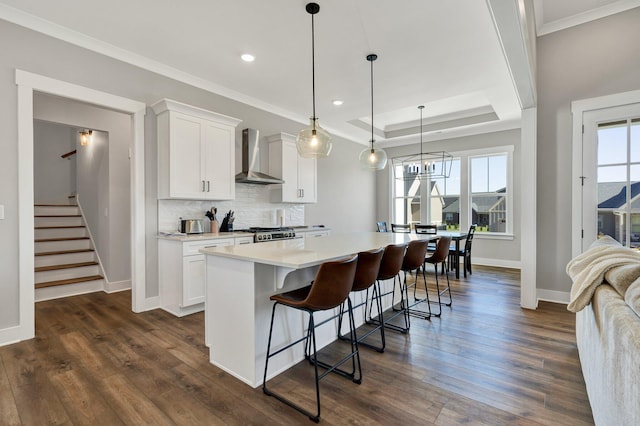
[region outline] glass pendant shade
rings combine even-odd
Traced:
[[[317,118],[313,117],[310,120],[310,125],[299,132],[296,139],[296,147],[300,156],[306,158],[320,158],[327,157],[330,153],[332,148],[331,137],[327,131],[320,127],[317,122]]]
[[[359,162],[362,168],[366,170],[370,170],[375,171],[383,170],[386,166],[387,162],[387,154],[383,149],[370,147],[372,148],[366,148],[361,151],[359,158]]]

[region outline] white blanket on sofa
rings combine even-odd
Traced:
[[[596,245],[574,258],[567,264],[566,271],[573,281],[570,298],[570,302],[567,309],[572,312],[577,312],[581,310],[589,304],[597,286],[603,282],[605,273],[615,267],[635,263],[640,265],[640,256],[637,252],[621,246],[609,245]]]

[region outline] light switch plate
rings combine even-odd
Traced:
[[[5,219],[4,214],[4,205],[0,205],[0,220],[4,220]]]

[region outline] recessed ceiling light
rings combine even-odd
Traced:
[[[253,55],[249,54],[242,54],[241,57],[242,60],[246,62],[252,62],[256,59],[255,58]]]
[[[333,102],[332,102],[334,106],[340,106],[344,103],[343,102],[342,100],[333,100]]]

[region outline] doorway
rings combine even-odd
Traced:
[[[20,322],[15,331],[15,340],[26,340],[35,336],[34,302],[34,217],[33,123],[34,115],[33,106],[34,92],[38,92],[87,103],[127,114],[131,117],[132,136],[133,140],[130,147],[130,162],[131,234],[130,239],[132,252],[131,259],[132,310],[137,313],[146,310],[145,260],[144,155],[144,118],[147,106],[143,103],[16,69],[16,83],[18,87],[18,209],[21,220],[19,224],[19,282]]]
[[[627,247],[640,247],[640,93],[630,92],[628,93],[574,103],[574,129],[579,124],[579,140],[574,136],[573,183],[574,211],[580,219],[573,229],[573,256],[583,252],[598,238],[604,235],[609,235]],[[627,102],[635,97],[636,102]]]

